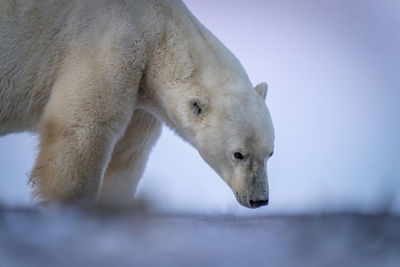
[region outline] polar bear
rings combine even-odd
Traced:
[[[30,131],[40,134],[39,151],[31,176],[34,194],[44,201],[57,202],[81,201],[120,205],[132,199],[152,147],[160,135],[163,122],[197,149],[202,157],[222,178],[231,188],[239,203],[245,207],[254,208],[268,204],[268,190],[266,162],[274,150],[274,131],[270,115],[265,103],[267,85],[263,82],[254,88],[242,66],[233,54],[195,18],[180,0],[140,0],[102,1],[4,0],[0,2],[0,136],[15,132]]]

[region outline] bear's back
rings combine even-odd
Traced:
[[[67,43],[60,42],[61,28],[66,17],[72,6],[70,1],[2,1],[0,5],[0,121],[1,128],[0,133],[5,127],[10,131],[18,131],[19,127],[33,122],[32,118],[38,118],[49,97],[49,91],[54,79],[58,64],[61,60]]]
[[[88,1],[26,0],[20,1],[6,0],[0,2],[0,135],[23,130],[30,130],[39,119],[48,100],[57,75],[66,57],[70,56],[71,52],[78,54],[80,50],[87,49],[81,54],[89,54],[95,44],[99,45],[103,36],[114,30],[121,18],[119,12],[127,13],[133,10],[132,6],[145,2],[141,0],[128,1],[124,3],[120,1]],[[141,10],[136,8],[135,13]]]

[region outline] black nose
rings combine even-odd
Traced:
[[[253,208],[255,208],[263,206],[268,205],[269,200],[267,199],[265,200],[255,200],[257,201],[250,200],[250,206]]]

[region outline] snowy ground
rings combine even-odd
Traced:
[[[122,210],[105,210],[71,207],[53,207],[44,209],[34,209],[30,208],[14,209],[6,208],[0,209],[0,266],[196,266],[364,266],[400,266],[400,218],[386,215],[329,214],[316,216],[270,216],[242,217],[209,215],[205,216],[184,214],[155,214],[140,208],[134,208]]]

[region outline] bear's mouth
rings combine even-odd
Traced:
[[[241,205],[248,208],[252,208],[249,202],[247,197],[241,196],[238,191],[234,191],[235,196],[240,205]]]

